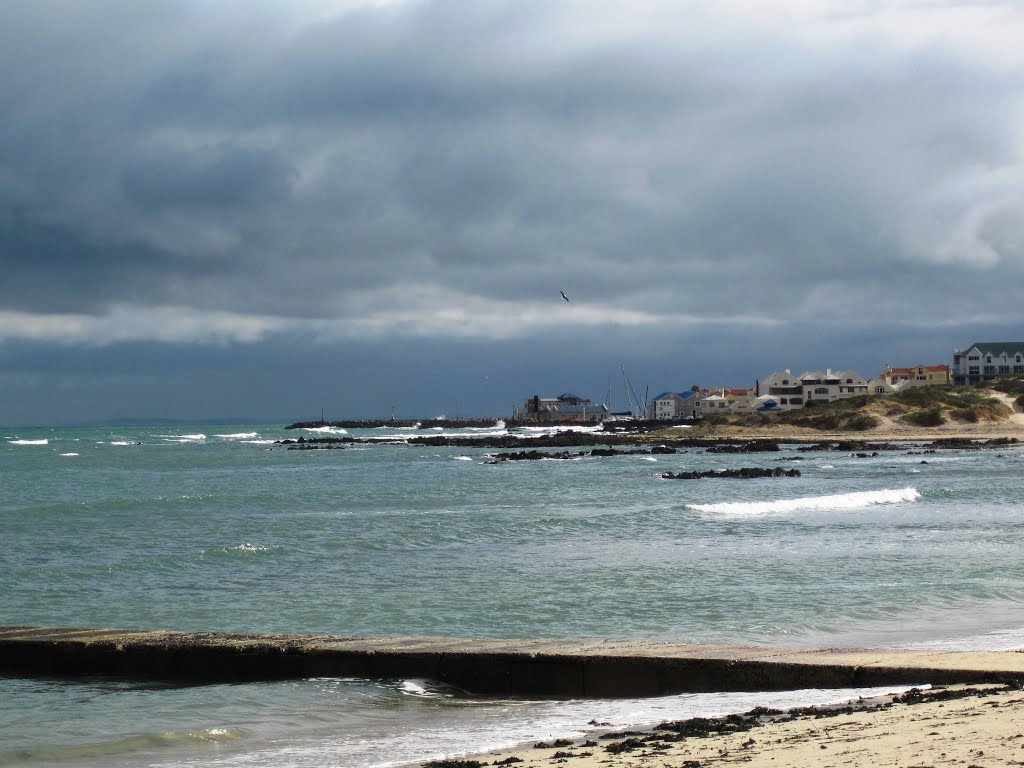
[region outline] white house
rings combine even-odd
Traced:
[[[972,384],[993,379],[1000,375],[1024,373],[1024,342],[985,342],[973,344],[966,349],[953,349],[952,379],[954,385]]]
[[[804,395],[803,386],[799,378],[788,369],[774,372],[764,379],[759,381],[758,385],[759,393],[763,395],[767,395],[774,399],[778,407],[782,410],[802,408],[804,403]]]
[[[862,376],[850,370],[835,372],[828,368],[824,373],[820,371],[812,371],[806,372],[799,377],[803,390],[804,405],[810,402],[829,402],[839,399],[845,399],[860,394],[868,394],[868,382]]]

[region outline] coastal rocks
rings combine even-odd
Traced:
[[[868,450],[875,451],[892,451],[905,450],[906,445],[881,442],[881,443],[856,440],[844,440],[833,442],[821,442],[800,447],[796,450],[803,452],[830,451],[837,451],[853,453],[863,453]]]
[[[716,470],[672,473],[668,472],[662,474],[662,478],[683,480],[698,479],[726,478],[733,479],[751,479],[771,477],[801,477],[801,472],[797,469],[786,470],[780,467],[772,468],[754,468],[749,467],[739,469],[714,471]]]
[[[583,457],[587,455],[585,452],[569,453],[571,452],[544,452],[533,450],[492,455],[492,459],[486,462],[488,464],[496,464],[508,461],[535,461],[544,459],[557,460],[565,460]]]
[[[975,440],[967,438],[945,438],[937,439],[930,444],[930,448],[939,449],[978,450],[1001,447],[1018,443],[1020,441],[1015,437],[1004,437],[985,440]]]
[[[280,441],[275,441],[275,445],[280,445],[287,446],[287,450],[309,450],[342,449],[355,442],[353,438],[341,438],[335,437],[313,438],[307,439],[301,436],[297,440],[287,439]]]
[[[622,450],[611,448],[595,448],[590,451],[572,452],[567,451],[555,452],[545,452],[534,450],[496,454],[492,454],[487,464],[496,464],[508,461],[529,461],[545,459],[558,460],[568,460],[589,457],[610,457],[624,455],[647,455],[655,453],[677,453],[675,449],[661,447],[652,449]]]
[[[737,444],[727,444],[711,445],[705,450],[709,453],[743,453],[766,452],[778,452],[780,449],[779,444],[775,442],[753,440],[753,441]]]

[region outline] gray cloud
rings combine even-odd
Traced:
[[[99,345],[139,339],[254,342],[284,332],[332,341],[367,334],[380,341],[460,338],[537,340],[557,333],[617,329],[625,346],[640,346],[645,335],[730,334],[739,317],[751,334],[813,326],[840,339],[854,326],[868,350],[880,333],[913,336],[919,326],[977,323],[1015,337],[1024,317],[1017,293],[1024,274],[1020,58],[1007,43],[1024,33],[1024,11],[1009,3],[845,3],[832,14],[793,0],[782,13],[737,2],[702,5],[550,2],[401,2],[301,17],[283,3],[87,2],[72,5],[46,0],[0,7],[0,269],[0,346],[18,338]],[[550,306],[560,288],[575,297],[572,307]]]

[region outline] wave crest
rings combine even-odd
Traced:
[[[734,515],[757,515],[780,514],[805,511],[858,509],[880,504],[904,503],[918,500],[921,494],[916,488],[908,487],[900,489],[885,489],[881,490],[760,502],[732,502],[709,504],[688,504],[685,508],[703,512]]]

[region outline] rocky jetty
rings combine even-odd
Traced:
[[[716,470],[672,473],[668,472],[662,474],[662,478],[666,479],[681,480],[721,478],[738,479],[751,479],[771,477],[801,477],[801,470],[794,469],[786,470],[780,467],[774,468],[746,468],[715,471]]]

